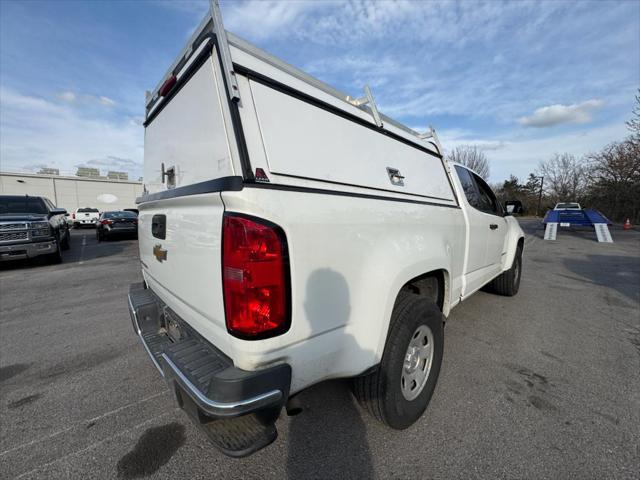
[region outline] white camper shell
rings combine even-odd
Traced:
[[[357,186],[386,196],[407,196],[455,205],[455,197],[446,175],[434,131],[425,140],[416,132],[382,115],[372,113],[371,107],[343,94],[227,32],[240,101],[228,100],[216,41],[205,33],[211,26],[211,20],[201,25],[185,54],[148,98],[145,137],[145,185],[149,194],[234,175],[253,179],[258,168],[268,171],[270,183],[322,187],[332,184],[348,191]],[[412,181],[391,183],[387,169],[394,169],[392,158],[398,158],[404,169],[402,175]],[[175,75],[177,85],[167,97],[159,95],[163,85]],[[167,185],[162,175],[163,170],[173,172],[175,180]],[[368,170],[352,160],[367,157]],[[420,174],[426,166],[431,171],[428,178]],[[294,147],[304,144],[304,156]],[[382,125],[375,124],[378,115]]]
[[[131,288],[129,302],[133,325],[154,363],[175,390],[178,401],[221,451],[234,456],[248,455],[276,439],[275,420],[292,395],[328,378],[355,377],[355,395],[377,418],[394,428],[406,428],[421,416],[434,390],[442,357],[443,321],[452,307],[491,281],[494,291],[513,296],[519,289],[524,234],[513,217],[505,216],[490,188],[477,174],[459,165],[451,166],[444,160],[435,132],[422,136],[379,113],[369,89],[363,99],[353,99],[223,30],[216,3],[153,93],[148,93],[145,127],[144,194],[138,201],[140,256],[144,282]]]

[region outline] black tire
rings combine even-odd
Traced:
[[[394,429],[405,429],[418,420],[424,412],[431,398],[436,385],[442,361],[444,342],[444,318],[438,307],[427,298],[409,292],[401,292],[395,303],[388,335],[381,363],[373,373],[354,378],[353,389],[355,396],[363,407],[378,420]],[[408,401],[403,394],[401,384],[407,350],[416,330],[425,324],[433,333],[433,355],[430,368],[424,386],[416,398]]]
[[[96,231],[96,237],[98,242],[101,242],[103,239],[103,237],[100,230],[98,228]]]
[[[66,251],[70,249],[70,237],[71,235],[69,230],[67,228],[66,234],[63,241],[61,243],[61,249]]]
[[[513,263],[510,269],[506,271],[497,277],[488,284],[487,288],[490,292],[505,296],[513,296],[518,293],[522,272],[522,246],[518,245]]]

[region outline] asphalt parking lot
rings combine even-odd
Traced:
[[[613,230],[614,244],[597,244],[594,232],[559,233],[557,242],[544,242],[536,223],[524,220],[527,233],[521,291],[516,297],[506,298],[480,292],[453,311],[447,324],[444,363],[433,399],[421,421],[402,433],[381,427],[357,407],[344,380],[320,384],[301,394],[304,412],[294,417],[281,416],[277,426],[280,434],[275,443],[247,459],[229,459],[216,451],[175,405],[171,395],[133,333],[126,306],[128,284],[141,280],[135,239],[97,243],[93,230],[73,230],[72,247],[61,265],[41,265],[28,262],[0,267],[0,476],[7,478],[412,478],[637,478],[640,474],[640,232]]]

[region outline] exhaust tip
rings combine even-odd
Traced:
[[[297,396],[289,398],[285,406],[286,410],[288,416],[295,416],[302,413],[303,409],[300,401]]]

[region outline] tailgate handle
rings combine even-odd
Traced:
[[[164,240],[166,237],[166,215],[162,214],[157,214],[152,217],[152,233],[153,237]]]

